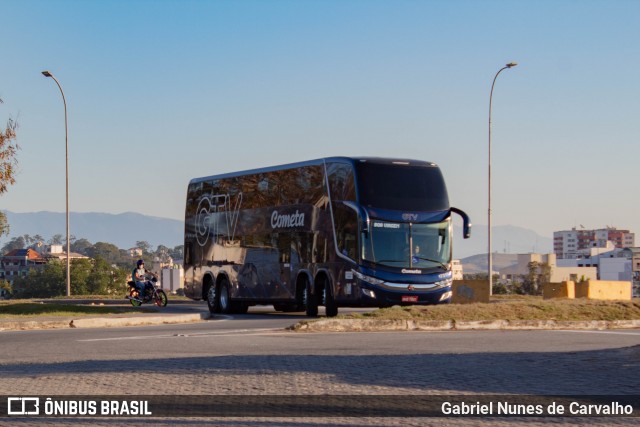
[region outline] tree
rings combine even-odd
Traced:
[[[99,257],[94,260],[86,259],[77,259],[72,261],[71,279],[72,295],[97,295],[114,294],[125,289],[126,271],[110,265],[103,259]],[[32,268],[27,276],[15,279],[13,289],[13,295],[18,298],[47,298],[65,295],[66,291],[66,264],[59,260],[53,260],[47,264],[41,267]]]
[[[71,251],[77,253],[83,254],[84,255],[88,255],[88,252],[93,248],[93,244],[86,239],[82,238],[75,241],[71,244]]]
[[[5,280],[0,280],[0,298],[11,294],[12,288],[10,282],[9,282]]]
[[[5,215],[1,210],[0,213],[0,236],[4,235],[9,233],[9,225]]]
[[[75,259],[71,261],[70,279],[71,281],[71,293],[74,295],[85,295],[90,293],[88,282],[93,266],[92,260],[88,259]],[[66,271],[66,264],[65,269]]]
[[[31,238],[31,242],[29,245],[29,247],[35,250],[39,250],[39,249],[44,243],[44,237],[38,234],[35,235],[30,237]]]
[[[65,295],[66,291],[66,265],[58,260],[53,260],[41,268],[35,268],[31,269],[26,277],[19,277],[14,282],[13,291],[13,295],[18,298],[47,298]]]
[[[120,249],[116,246],[110,243],[101,242],[97,242],[93,247],[86,249],[86,255],[93,258],[101,257],[110,264],[119,264],[121,261],[121,254]]]
[[[17,162],[16,154],[19,148],[16,142],[16,130],[18,126],[17,122],[9,118],[5,129],[0,131],[0,196],[8,190],[8,186],[15,184],[15,177]],[[9,226],[4,213],[0,211],[0,236],[8,234]],[[4,103],[1,98],[0,103]]]
[[[180,245],[173,248],[173,249],[169,251],[169,255],[175,260],[176,259],[182,259],[183,257],[183,250],[184,246],[182,245]]]
[[[168,256],[170,251],[170,250],[167,246],[163,245],[158,245],[156,250],[155,253],[158,256],[162,258]]]
[[[48,242],[51,245],[62,245],[64,237],[63,238],[62,234],[56,234],[50,238]]]
[[[2,247],[2,253],[4,254],[9,252],[15,249],[22,249],[26,248],[26,243],[23,237],[22,236],[18,236],[13,238],[6,244]]]
[[[91,273],[88,278],[87,285],[89,294],[100,295],[113,294],[123,290],[127,275],[126,271],[116,267],[113,267],[102,258],[98,256],[94,261],[93,267]]]
[[[529,263],[528,264],[528,274],[523,277],[522,289],[525,294],[536,295],[540,293],[541,291],[542,284],[550,281],[551,273],[551,267],[546,263],[541,263],[534,261]]]
[[[136,247],[143,250],[143,256],[146,256],[152,253],[152,248],[151,244],[146,241],[137,241],[136,243]]]

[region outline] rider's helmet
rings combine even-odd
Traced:
[[[145,263],[144,262],[141,258],[140,260],[137,261],[137,266],[138,268]]]

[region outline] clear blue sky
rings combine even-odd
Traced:
[[[446,176],[451,203],[469,213],[475,226],[487,226],[487,164],[489,91],[494,74],[508,61],[518,61],[518,67],[500,73],[493,96],[493,224],[527,227],[549,238],[552,232],[581,224],[590,229],[612,225],[640,233],[640,192],[637,181],[640,152],[640,1],[374,1],[370,0],[224,1],[59,1],[1,0],[0,123],[11,117],[19,120],[20,168],[16,185],[0,198],[0,208],[17,212],[64,211],[64,120],[62,100],[56,84],[40,74],[49,69],[60,81],[67,97],[69,121],[71,211],[83,212],[135,212],[182,220],[187,182],[194,177],[336,155],[397,156],[438,162]]]

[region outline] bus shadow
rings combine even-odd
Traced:
[[[624,348],[574,352],[547,352],[447,354],[372,355],[275,354],[267,355],[234,355],[164,358],[134,362],[130,359],[98,360],[26,364],[16,363],[0,364],[4,380],[62,375],[81,381],[82,375],[97,374],[107,375],[115,373],[139,375],[142,382],[146,373],[187,378],[194,375],[204,390],[209,379],[213,385],[222,377],[228,377],[241,384],[250,384],[253,376],[261,383],[246,389],[231,386],[223,393],[238,394],[286,394],[311,385],[310,393],[341,394],[355,390],[364,390],[365,394],[450,393],[541,394],[636,394],[640,383],[640,346]],[[268,381],[275,382],[275,388],[269,388]],[[216,394],[215,388],[208,391]]]

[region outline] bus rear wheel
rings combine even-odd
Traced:
[[[206,295],[207,302],[209,310],[211,314],[215,314],[220,312],[220,307],[218,297],[217,286],[209,281],[206,281],[210,283],[208,283],[208,287]]]
[[[317,317],[318,313],[318,302],[317,295],[311,291],[309,282],[308,284],[307,282],[303,292],[303,300],[305,308],[306,315],[309,317]]]
[[[232,305],[230,300],[229,291],[229,283],[227,279],[223,278],[220,283],[219,286],[220,293],[219,298],[220,313],[228,314],[232,312]]]

